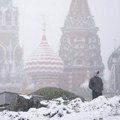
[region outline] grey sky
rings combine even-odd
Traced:
[[[60,38],[62,33],[60,29],[63,25],[68,12],[70,6],[71,0],[14,0],[16,4],[19,8],[19,14],[20,36],[20,40],[23,41],[24,45],[25,55],[24,53],[25,60],[28,58],[39,44],[41,40],[42,34],[42,19],[41,14],[46,14],[47,31],[46,35],[49,43],[53,49],[57,52],[58,52],[60,43]],[[101,42],[101,52],[104,64],[106,65],[109,56],[114,49],[114,47],[116,48],[120,43],[120,0],[88,0],[90,9],[91,12],[94,17],[95,22],[97,27],[99,27],[99,30],[98,34],[100,38]],[[115,38],[116,40],[116,45],[115,42]]]

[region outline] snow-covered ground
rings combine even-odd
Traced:
[[[107,98],[103,96],[100,97],[91,101],[87,101],[83,102],[78,98],[71,101],[65,101],[61,98],[56,99],[51,101],[42,101],[41,103],[46,105],[49,107],[45,108],[40,108],[38,109],[32,108],[27,112],[14,112],[6,111],[0,112],[0,120],[120,120],[120,96],[116,96],[112,98]]]

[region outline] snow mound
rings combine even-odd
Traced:
[[[40,119],[41,120],[50,120],[48,119],[55,120],[57,119],[62,120],[99,120],[112,120],[112,119],[116,120],[120,120],[120,96],[116,96],[112,98],[107,98],[103,96],[102,96],[90,101],[88,101],[82,102],[82,100],[78,98],[71,101],[67,100],[64,100],[61,98],[56,99],[48,101],[42,101],[41,104],[43,104],[47,106],[47,107],[37,109],[33,108],[29,109],[29,111],[27,112],[14,112],[6,111],[0,112],[0,120],[36,120]],[[114,119],[115,118],[117,119]]]

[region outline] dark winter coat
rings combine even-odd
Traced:
[[[94,76],[94,77],[90,79],[89,86],[89,88],[93,91],[100,93],[102,92],[103,88],[103,83],[101,78],[97,76]]]

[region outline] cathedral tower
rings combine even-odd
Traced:
[[[3,82],[10,82],[17,78],[18,77],[17,73],[18,74],[23,65],[23,50],[19,43],[18,34],[19,30],[18,23],[18,12],[17,8],[13,6],[12,1],[13,0],[0,0],[0,58],[0,81]]]
[[[60,49],[59,54],[63,61],[64,61],[65,68],[65,72],[63,83],[64,88],[68,89],[69,91],[78,92],[78,89],[82,83],[86,80],[97,70],[99,70],[103,74],[104,66],[102,62],[100,47],[100,40],[97,34],[98,30],[98,29],[95,25],[93,17],[90,12],[87,0],[72,0],[68,15],[65,21],[64,26],[62,29],[62,33]]]
[[[108,67],[110,71],[109,84],[108,82],[109,88],[110,91],[108,92],[113,93],[115,94],[120,93],[120,45],[118,48],[113,51],[108,60]]]

